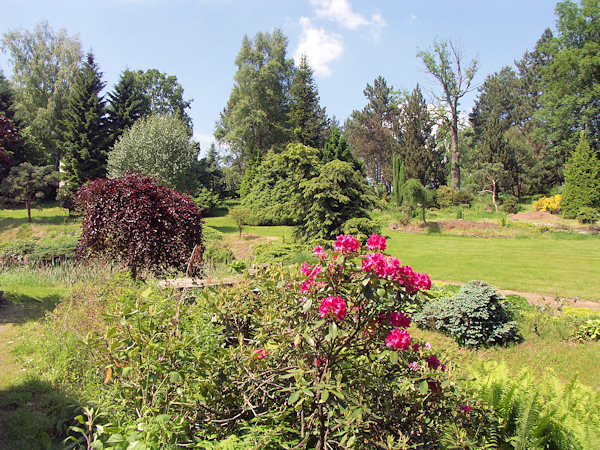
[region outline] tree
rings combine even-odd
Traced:
[[[416,179],[408,179],[403,185],[400,192],[400,197],[401,195],[403,205],[407,207],[412,211],[418,206],[421,206],[422,210],[422,217],[423,223],[426,223],[427,194],[427,191],[423,185]]]
[[[270,152],[255,169],[254,177],[249,185],[249,192],[242,200],[242,205],[252,210],[252,222],[258,225],[295,225],[299,223],[306,211],[298,205],[302,204],[302,190],[299,186],[303,180],[310,179],[317,175],[320,167],[316,150],[298,143],[288,144],[285,150],[280,153]]]
[[[584,132],[581,130],[579,143],[569,159],[564,171],[565,181],[563,195],[561,201],[561,208],[565,218],[575,218],[581,208],[587,207],[596,208],[600,208],[600,161],[596,152],[591,149]]]
[[[235,222],[238,228],[239,234],[239,238],[242,239],[242,232],[243,228],[248,222],[250,218],[252,213],[250,209],[243,206],[239,205],[229,210],[229,214]]]
[[[378,76],[371,87],[368,83],[365,90],[363,91],[368,100],[368,105],[361,111],[354,110],[346,123],[346,133],[353,154],[364,162],[366,167],[368,176],[376,183],[383,183],[387,191],[391,190],[392,182],[392,155],[397,151],[398,127],[398,121],[399,111],[397,105],[397,99],[392,87],[388,87],[384,77]]]
[[[60,145],[64,112],[67,102],[67,96],[82,59],[81,45],[78,38],[68,36],[66,30],[62,29],[57,33],[45,22],[39,22],[32,32],[17,30],[4,34],[2,41],[3,49],[9,52],[9,57],[13,67],[12,81],[16,92],[15,117],[23,123],[23,135],[31,136],[29,145],[36,146],[37,161],[53,165],[57,171],[63,153]]]
[[[109,133],[108,147],[112,148],[120,136],[128,129],[139,119],[146,116],[150,113],[150,106],[148,97],[144,94],[143,87],[138,73],[130,70],[125,70],[121,75],[119,80],[112,90],[114,91],[108,93],[107,118]]]
[[[105,84],[101,80],[102,75],[92,53],[88,53],[84,64],[76,76],[68,98],[68,105],[64,113],[63,138],[64,155],[61,167],[65,174],[64,179],[71,193],[75,193],[85,181],[106,177],[107,155],[107,134],[104,99],[101,92]]]
[[[22,138],[19,132],[15,129],[11,120],[2,114],[0,114],[0,182],[8,173],[12,164],[12,160],[13,150],[21,145]]]
[[[354,169],[360,171],[364,176],[366,173],[364,165],[360,160],[355,158],[351,151],[347,141],[337,126],[333,126],[327,140],[323,146],[319,151],[319,159],[324,164],[337,159],[337,160],[349,162],[353,165]]]
[[[290,142],[290,133],[288,128],[289,92],[292,74],[293,60],[286,58],[287,39],[278,28],[272,33],[258,33],[252,40],[245,36],[242,43],[242,47],[235,60],[237,71],[234,78],[234,85],[226,107],[221,114],[215,130],[215,136],[221,145],[227,146],[236,157],[245,163],[255,152],[261,159],[271,148]]]
[[[393,197],[397,205],[400,206],[402,202],[401,191],[403,186],[406,181],[406,174],[403,161],[399,154],[393,154]]]
[[[125,172],[132,170],[156,178],[160,184],[183,191],[194,187],[191,178],[199,151],[197,144],[190,139],[186,124],[174,116],[164,116],[154,115],[139,120],[123,134],[110,153],[108,159],[108,174],[110,178],[116,178],[124,176]]]
[[[191,136],[193,127],[191,119],[187,113],[193,99],[187,100],[184,99],[184,89],[178,81],[176,76],[162,73],[156,69],[149,69],[145,71],[138,71],[137,76],[148,105],[148,110],[146,115],[150,114],[163,115],[172,115],[177,117],[185,123]]]
[[[445,183],[446,176],[445,163],[445,151],[437,146],[434,133],[434,122],[430,115],[427,104],[421,92],[419,84],[405,100],[402,105],[399,120],[402,137],[399,148],[407,178],[413,178],[419,180],[422,185],[436,188]]]
[[[352,164],[342,161],[334,160],[320,167],[319,175],[301,181],[300,186],[302,197],[300,208],[302,212],[302,220],[297,230],[299,236],[310,239],[331,239],[342,233],[344,223],[352,219],[369,217],[368,211],[374,205],[376,200],[373,190],[365,181],[359,171],[354,170]]]
[[[453,187],[458,190],[460,186],[460,155],[458,138],[459,120],[459,100],[472,90],[471,84],[477,70],[478,60],[473,58],[466,66],[465,64],[463,51],[460,44],[449,41],[440,41],[436,39],[433,45],[433,49],[429,51],[419,51],[416,56],[421,59],[426,69],[437,81],[441,85],[443,93],[436,97],[449,111],[450,119],[446,114],[442,114],[441,118],[449,123],[452,142],[452,165],[451,170]]]
[[[294,72],[290,90],[290,101],[289,124],[295,139],[304,145],[316,148],[321,148],[325,140],[328,127],[328,121],[326,115],[325,109],[320,107],[317,87],[313,78],[313,71],[307,61],[306,55],[303,55],[299,66]]]
[[[82,215],[82,232],[78,247],[79,254],[83,256],[100,255],[110,259],[124,262],[136,278],[139,269],[145,268],[158,273],[169,268],[185,270],[188,261],[197,246],[201,246],[202,238],[202,222],[201,211],[189,197],[174,190],[160,185],[151,177],[129,172],[124,177],[115,179],[98,179],[87,183],[79,190],[76,200],[78,209]]]
[[[58,176],[51,166],[38,167],[26,162],[14,167],[12,167],[8,176],[1,182],[0,191],[4,197],[16,202],[25,203],[28,214],[28,222],[32,223],[31,214],[31,207],[39,200],[45,197],[47,190],[58,183]]]
[[[14,112],[15,94],[12,87],[10,83],[6,78],[0,69],[0,113],[7,118],[12,121],[14,121]]]
[[[556,9],[557,21],[557,35],[547,44],[552,56],[541,70],[543,91],[540,97],[541,107],[537,115],[543,126],[543,131],[549,140],[555,162],[555,167],[561,168],[568,158],[570,150],[576,146],[580,130],[584,130],[589,138],[591,145],[597,152],[600,148],[600,91],[598,87],[600,80],[600,0],[581,0],[581,6],[570,0],[557,3]]]

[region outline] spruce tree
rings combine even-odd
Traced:
[[[313,78],[313,70],[309,65],[305,54],[303,55],[299,66],[295,71],[290,90],[290,101],[289,124],[295,139],[302,144],[315,148],[321,148],[325,140],[328,123],[324,108],[319,107],[319,98],[316,84]]]
[[[128,129],[139,119],[149,114],[149,100],[144,94],[139,77],[137,73],[126,69],[121,75],[119,81],[115,86],[113,92],[108,93],[107,118],[109,138],[107,147],[112,148],[120,136]]]
[[[585,136],[585,132],[580,132],[580,140],[575,150],[572,154],[564,170],[565,181],[563,195],[561,202],[561,208],[565,218],[575,218],[580,209],[584,207],[600,208],[600,162],[596,152],[592,150]]]
[[[366,174],[364,163],[353,156],[347,141],[339,128],[334,126],[331,130],[329,137],[319,152],[319,157],[322,163],[325,164],[336,159],[342,161],[352,163],[354,170],[359,170],[364,177]]]
[[[92,53],[88,53],[86,60],[77,74],[68,99],[68,105],[65,112],[63,140],[65,155],[62,161],[62,168],[65,173],[65,180],[71,192],[75,191],[86,181],[105,177],[107,164],[107,139],[104,100],[100,93],[104,86],[101,78],[102,74],[99,70]]]

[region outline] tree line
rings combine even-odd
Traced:
[[[414,179],[427,191],[443,186],[491,193],[495,203],[501,194],[519,196],[553,192],[574,176],[568,162],[581,139],[591,146],[592,166],[596,164],[600,140],[599,61],[600,0],[563,1],[556,3],[556,31],[546,29],[532,50],[526,50],[521,59],[488,76],[478,88],[472,83],[479,67],[477,58],[467,61],[459,43],[436,39],[431,47],[415,55],[437,84],[433,102],[426,100],[419,83],[409,92],[395,90],[382,75],[365,86],[366,107],[353,111],[343,124],[321,107],[317,85],[306,55],[297,64],[287,55],[287,39],[280,30],[244,38],[235,62],[237,69],[231,94],[215,126],[215,136],[223,152],[212,146],[205,159],[198,161],[199,146],[191,140],[190,103],[176,77],[155,70],[124,70],[114,89],[104,96],[105,83],[92,53],[83,55],[79,41],[62,30],[56,33],[44,22],[31,31],[10,31],[3,36],[2,45],[14,67],[11,80],[0,73],[0,177],[24,163],[62,170],[62,196],[67,198],[88,179],[118,176],[130,168],[156,177],[165,185],[192,192],[210,206],[226,195],[238,195],[249,205],[272,197],[270,208],[280,217],[255,217],[259,222],[295,222],[275,205],[289,203],[300,191],[285,196],[282,191],[268,197],[260,193],[279,185],[276,180],[298,178],[297,167],[274,171],[273,155],[289,152],[297,158],[297,144],[316,150],[300,152],[324,165],[336,159],[346,163],[382,195],[391,194],[400,201],[401,182]],[[459,109],[461,99],[476,87],[478,95],[468,118]],[[296,185],[314,176],[328,177],[313,166]],[[599,207],[596,200],[587,206]]]

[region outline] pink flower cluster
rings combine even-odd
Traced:
[[[322,269],[320,265],[315,265],[314,267],[310,265],[306,262],[304,262],[301,268],[302,273],[307,277],[315,277],[319,274],[320,274]]]
[[[360,244],[353,236],[349,235],[339,235],[333,245],[335,251],[338,251],[344,253],[349,253],[356,252],[360,249]]]
[[[362,259],[362,271],[376,273],[380,278],[386,278],[397,281],[404,286],[411,292],[415,292],[419,290],[427,290],[431,288],[431,280],[427,274],[415,273],[410,266],[402,266],[398,258],[392,257],[387,258],[384,254],[379,253],[366,254],[366,259]]]
[[[259,359],[266,359],[267,355],[265,354],[267,353],[265,350],[261,349],[257,349],[255,355],[256,358]]]
[[[326,257],[323,247],[319,245],[317,245],[313,250],[314,255],[321,259],[323,259]]]
[[[406,328],[410,326],[411,321],[410,317],[401,312],[394,312],[389,314],[389,320],[390,324],[394,327],[402,328]]]
[[[386,338],[386,346],[394,348],[394,350],[408,350],[410,347],[411,338],[408,332],[403,329],[396,328],[390,332]]]
[[[377,235],[378,234],[373,234],[367,241],[367,248],[371,250],[379,250],[384,251],[386,248],[386,241],[385,237]]]
[[[321,318],[325,318],[330,310],[339,322],[346,317],[347,313],[347,306],[345,301],[343,298],[330,296],[331,297],[324,298],[321,303],[319,309],[319,314]]]

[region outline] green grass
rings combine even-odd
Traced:
[[[248,233],[260,236],[285,238],[292,239],[293,227],[291,226],[250,226],[248,225],[243,227],[243,233]],[[212,217],[205,218],[205,224],[225,234],[229,234],[230,235],[239,233],[237,226],[233,219],[228,215],[224,216]]]
[[[484,280],[501,288],[521,291],[564,296],[577,296],[585,299],[600,300],[600,240],[595,239],[575,240],[552,240],[541,238],[515,239],[481,238],[432,234],[405,234],[388,230],[384,234],[389,237],[387,251],[418,271],[427,272],[432,279],[465,282],[477,279]]]

